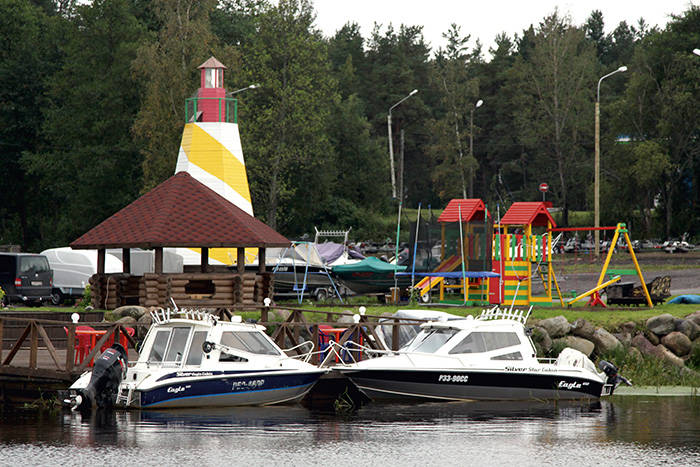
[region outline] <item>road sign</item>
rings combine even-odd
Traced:
[[[543,192],[543,193],[547,192],[549,188],[548,184],[543,182],[539,186],[539,191]]]

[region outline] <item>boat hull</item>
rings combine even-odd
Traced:
[[[375,401],[436,400],[518,400],[541,399],[572,400],[600,398],[604,383],[586,378],[560,374],[513,372],[490,371],[434,370],[400,370],[362,369],[360,370],[341,370],[366,396]]]
[[[313,371],[304,372],[264,372],[240,374],[227,374],[223,372],[188,372],[174,373],[172,378],[164,377],[159,379],[158,385],[150,389],[137,389],[129,406],[147,408],[225,407],[235,406],[268,405],[295,402],[302,398],[313,386],[325,371]],[[183,373],[190,376],[183,377]],[[218,375],[211,373],[223,373]]]

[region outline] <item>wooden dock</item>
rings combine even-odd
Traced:
[[[90,324],[93,328],[105,330],[105,334],[96,342],[94,347],[81,362],[76,362],[75,353],[76,329],[78,325],[71,322],[31,318],[27,316],[9,316],[3,313],[0,317],[0,381],[0,402],[5,403],[25,402],[54,397],[57,390],[66,389],[79,376],[89,368],[89,363],[100,354],[100,348],[113,339],[118,339],[122,334],[126,338],[130,358],[137,358],[136,342],[119,323],[80,323],[80,325]]]

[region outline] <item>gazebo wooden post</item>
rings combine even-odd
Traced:
[[[162,274],[163,272],[163,247],[156,247],[155,250],[155,259],[154,270],[155,274]]]
[[[261,275],[262,274],[266,272],[266,248],[259,248],[258,258],[259,268],[258,266],[258,271]]]
[[[242,275],[244,274],[245,270],[245,248],[239,247],[237,249],[237,272]]]
[[[205,247],[201,247],[200,264],[200,269],[202,273],[204,273],[208,272],[209,254],[209,248]]]
[[[103,275],[105,272],[106,250],[105,248],[99,248],[97,254],[98,252],[97,261],[97,274]]]
[[[127,274],[130,274],[131,263],[130,256],[130,248],[122,248],[122,254],[123,272]]]

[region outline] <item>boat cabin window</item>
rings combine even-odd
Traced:
[[[438,328],[421,331],[403,350],[418,352],[432,353],[436,351],[442,346],[459,331],[451,328]]]
[[[157,332],[149,355],[148,362],[162,362],[170,335],[170,329],[157,330]]]
[[[255,354],[280,356],[280,352],[266,339],[257,332],[251,332],[240,331],[236,332],[222,332],[221,344],[239,350]]]
[[[149,362],[181,362],[183,358],[185,348],[187,344],[191,327],[176,327],[172,329],[162,329],[157,331],[148,359]]]
[[[516,332],[472,332],[453,348],[448,352],[451,354],[476,353],[486,352],[521,344]]]
[[[186,361],[186,365],[200,365],[203,357],[203,353],[202,346],[205,340],[207,335],[207,331],[196,331],[194,333],[190,347]]]
[[[509,353],[497,356],[491,358],[491,360],[523,360],[522,356],[520,352],[513,352]]]
[[[164,362],[180,362],[183,360],[184,352],[188,339],[191,328],[189,327],[177,327],[173,329],[170,343]]]

